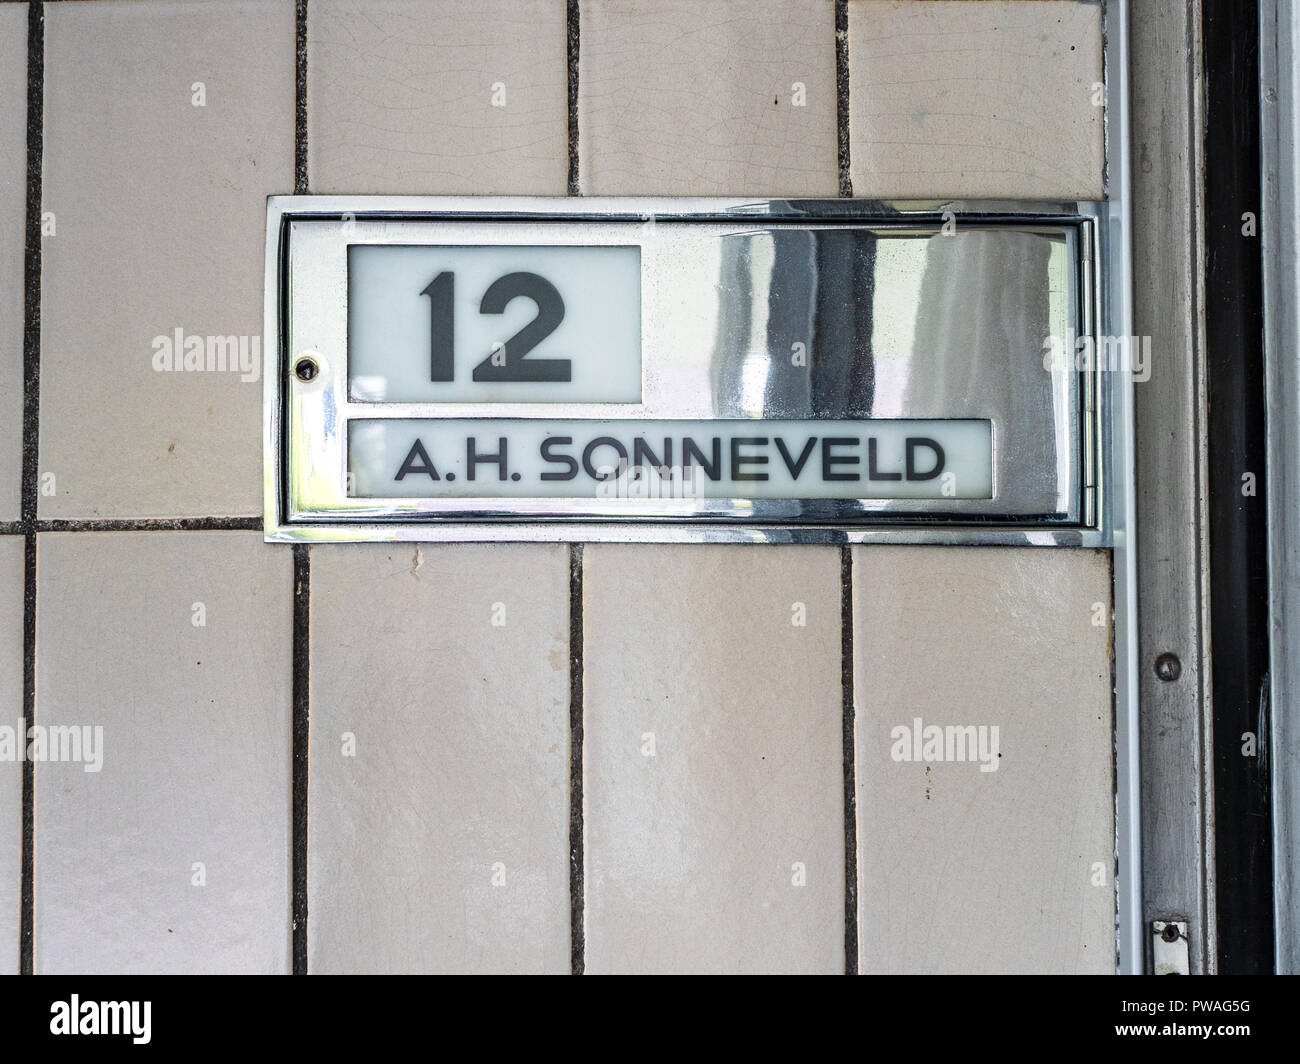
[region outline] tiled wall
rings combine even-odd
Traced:
[[[52,971],[1096,971],[1115,967],[1109,557],[1100,552],[989,548],[564,545],[280,546],[261,542],[260,371],[180,372],[160,367],[177,338],[235,337],[260,346],[264,197],[294,191],[296,163],[311,193],[386,193],[1098,198],[1104,194],[1101,6],[1072,0],[410,0],[309,0],[302,28],[292,0],[70,0],[0,4],[0,614],[0,726],[88,726],[81,762],[0,762],[0,969]],[[915,721],[999,730],[987,765],[900,760],[899,738]],[[304,83],[305,124],[295,127],[295,87]],[[29,73],[40,114],[24,114]]]

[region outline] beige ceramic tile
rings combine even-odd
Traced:
[[[0,540],[0,974],[16,974],[19,966],[20,880],[21,872],[21,794],[22,760],[25,748],[22,697],[24,562],[24,540],[17,536],[2,536]]]
[[[851,0],[849,7],[851,172],[856,197],[961,197],[1099,199],[1103,194],[1103,111],[1098,94],[1102,76],[1101,4],[1054,0],[926,0]]]
[[[0,109],[0,521],[16,520],[20,514],[20,495],[23,395],[24,252],[25,229],[26,161],[27,3],[0,5],[0,99],[5,103]]]
[[[839,553],[833,548],[734,546],[595,546],[584,551],[584,758],[586,965],[587,972],[840,972],[844,963],[844,851]]]
[[[451,0],[314,0],[308,7],[309,184],[313,193],[464,194],[565,194],[568,170],[565,0],[479,0],[471,5]]]
[[[290,966],[290,867],[292,566],[290,552],[247,532],[118,533],[45,533],[38,541],[37,726],[83,729],[82,761],[50,761],[36,765],[35,960],[38,972],[283,972]]]
[[[579,98],[581,191],[588,195],[707,195],[834,196],[837,191],[835,52],[833,3],[823,0],[583,0],[581,14]]]
[[[1111,972],[1114,968],[1114,852],[1111,663],[1109,652],[1109,560],[1104,552],[1076,550],[867,546],[853,550],[857,813],[861,971],[867,972]],[[969,752],[954,740],[952,749],[927,746],[930,726],[976,729]]]
[[[266,196],[293,191],[294,18],[292,1],[187,3],[174,0],[50,4],[45,10],[44,209],[54,215],[55,234],[44,239],[40,451],[44,494],[40,512],[46,518],[254,515],[261,513],[261,347]],[[241,369],[206,369],[238,362]]]
[[[311,750],[309,836],[309,970],[316,972],[568,972],[570,965],[569,875],[568,550],[558,545],[342,546],[313,548],[311,579]]]

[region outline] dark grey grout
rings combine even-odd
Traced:
[[[33,0],[28,9],[27,149],[23,359],[24,367],[23,442],[21,480],[21,526],[24,536],[23,674],[22,685],[23,718],[28,728],[35,722],[37,551],[37,518],[39,495],[38,449],[40,344],[42,161],[43,150],[44,16],[42,0]],[[22,759],[21,798],[22,829],[20,899],[20,973],[34,973],[34,762]]]
[[[20,935],[19,974],[32,975],[34,970],[34,763],[31,758],[23,757],[21,779]],[[37,536],[29,530],[24,537],[24,590],[22,696],[24,725],[29,728],[35,723],[35,664]]]
[[[292,775],[291,790],[292,852],[291,857],[292,971],[294,975],[308,973],[307,930],[308,904],[308,823],[310,664],[310,553],[308,544],[293,544],[293,561],[292,701]]]
[[[291,942],[292,972],[296,975],[308,975],[308,852],[310,701],[310,548],[308,544],[293,544],[293,576],[291,794]],[[295,0],[295,195],[308,195],[307,56],[308,0]]]
[[[852,197],[849,106],[849,93],[850,87],[847,25],[848,21],[847,0],[835,0],[834,22],[835,30],[837,162],[839,181],[839,197]]]
[[[845,975],[858,974],[857,879],[856,767],[854,684],[854,636],[852,562],[852,548],[846,544],[840,547],[842,736],[844,824],[845,828],[844,855],[845,892],[844,921]]]
[[[241,517],[197,517],[193,518],[121,519],[52,519],[38,520],[35,524],[36,532],[142,532],[165,531],[263,531],[264,525],[263,518]]]
[[[841,667],[844,845],[844,934],[845,974],[856,975],[859,969],[859,941],[858,922],[855,710],[854,703],[854,628],[853,619],[852,548],[846,544],[840,547],[841,601]],[[848,24],[847,0],[835,0],[834,23],[835,31],[837,160],[840,197],[852,197],[850,138]]]
[[[28,10],[27,153],[24,279],[24,314],[23,357],[24,373],[20,527],[24,536],[24,574],[22,699],[24,724],[29,727],[35,722],[37,553],[39,389],[41,305],[41,214],[42,202],[44,14],[42,0],[32,0]],[[34,973],[34,761],[24,757],[22,764],[21,789],[22,840],[21,844],[19,961],[21,974]]]
[[[585,865],[583,795],[583,546],[576,543],[570,546],[569,602],[570,622],[569,655],[570,709],[570,806],[569,829],[571,974],[582,975],[585,970]]]
[[[569,801],[570,941],[570,973],[576,975],[585,974],[585,864],[583,790],[583,704],[584,688],[583,665],[583,544],[575,543],[569,547],[569,696],[570,749],[569,754],[570,793]],[[579,87],[580,21],[579,0],[566,0],[566,21],[568,196],[580,196],[578,91]]]
[[[294,194],[305,195],[308,191],[307,144],[307,0],[296,0],[295,13],[295,117]]]
[[[42,191],[44,44],[43,3],[33,0],[28,11],[27,143],[25,228],[23,357],[24,375],[20,521],[17,527],[29,535],[37,529],[39,494],[38,448],[41,323],[41,280],[42,258],[41,231]]]
[[[580,196],[578,91],[579,85],[580,22],[579,0],[567,0],[566,13],[567,110],[567,134],[568,164],[567,195]]]

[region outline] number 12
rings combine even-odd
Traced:
[[[530,298],[538,308],[537,316],[503,344],[493,344],[493,353],[473,368],[472,379],[477,382],[567,382],[572,380],[571,359],[527,359],[527,355],[560,325],[565,316],[565,306],[559,291],[545,278],[531,272],[513,272],[500,277],[489,286],[480,303],[480,314],[501,314],[515,298]],[[454,271],[443,271],[420,293],[429,297],[431,318],[430,377],[431,382],[452,382],[454,378]]]

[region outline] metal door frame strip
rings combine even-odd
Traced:
[[[1116,818],[1116,873],[1117,969],[1120,974],[1143,973],[1145,942],[1142,911],[1141,810],[1139,779],[1139,720],[1137,628],[1137,567],[1135,525],[1133,385],[1130,373],[1106,373],[1103,402],[1109,401],[1110,447],[1104,451],[1110,464],[1111,488],[1101,493],[1112,510],[1108,524],[1113,529]],[[1131,267],[1128,0],[1108,0],[1103,9],[1106,113],[1107,206],[1099,256],[1101,335],[1128,337],[1133,334]]]

